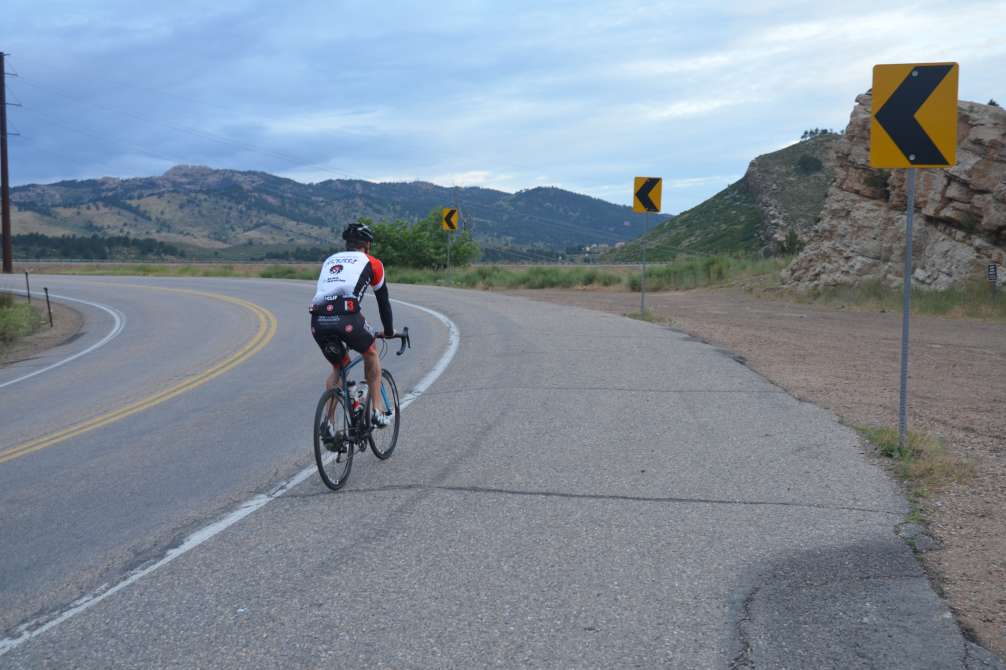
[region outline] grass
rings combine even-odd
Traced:
[[[392,269],[389,274],[398,283],[452,286],[465,288],[502,289],[591,288],[640,291],[642,273],[634,267],[539,266],[520,268],[487,265],[455,270],[449,275],[445,271]],[[740,256],[719,255],[704,257],[682,257],[668,263],[647,265],[646,287],[648,291],[682,290],[701,287],[723,285],[747,278],[775,275],[789,262],[789,258],[751,258]]]
[[[856,426],[857,431],[877,448],[879,454],[890,460],[895,474],[910,487],[910,493],[916,497],[923,497],[943,489],[952,484],[965,483],[975,475],[974,464],[947,452],[942,441],[926,434],[909,431],[905,446],[900,445],[898,429],[886,426]]]
[[[624,286],[625,280],[623,272],[586,267],[537,266],[518,269],[495,266],[480,266],[464,269],[456,269],[449,274],[443,270],[390,269],[388,274],[395,283],[422,284],[487,289],[521,289],[604,287]]]
[[[684,257],[665,264],[648,267],[646,275],[646,289],[654,291],[683,290],[711,286],[723,285],[744,279],[765,276],[778,276],[779,272],[791,261],[791,257],[756,258],[741,256],[718,255],[701,257]],[[629,277],[628,286],[632,291],[640,291],[641,274],[637,273]]]
[[[1006,296],[1002,290],[994,295],[988,281],[975,280],[962,285],[939,291],[913,288],[911,294],[911,313],[957,317],[1006,319]],[[798,302],[814,302],[832,305],[838,304],[892,311],[902,310],[902,287],[892,287],[879,280],[871,280],[855,286],[833,287],[794,294]]]
[[[104,264],[85,264],[69,266],[61,270],[54,270],[46,269],[45,272],[56,273],[125,276],[168,276],[191,277],[219,277],[252,276],[244,269],[239,270],[234,265],[228,264],[219,265],[213,264],[200,265],[186,264],[152,264],[146,263]]]
[[[650,310],[646,310],[642,312],[633,312],[623,313],[626,317],[651,323],[666,324],[672,323],[671,319],[658,315]]]
[[[286,265],[270,265],[258,273],[258,277],[265,278],[295,279],[308,280],[313,280],[317,279],[318,272],[315,270]]]
[[[0,352],[19,338],[31,334],[41,325],[42,321],[40,314],[25,301],[15,299],[12,294],[0,293]]]
[[[127,276],[203,277],[252,277],[315,280],[320,264],[309,263],[281,264],[271,264],[264,267],[260,264],[226,263],[182,264],[130,263],[116,264],[110,263],[61,265],[56,263],[52,266],[42,266],[34,271],[52,274],[77,274]]]

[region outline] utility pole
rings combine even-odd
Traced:
[[[2,210],[0,214],[2,221],[2,272],[6,274],[12,273],[12,251],[10,205],[7,132],[7,119],[5,54],[0,51],[0,201],[2,201]]]

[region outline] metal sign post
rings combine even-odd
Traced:
[[[51,329],[53,326],[53,319],[48,289],[47,287],[44,287],[44,290],[49,320]]]
[[[641,294],[640,315],[645,314],[646,252],[646,235],[648,231],[648,218],[650,212],[657,212],[661,211],[662,178],[646,177],[636,177],[634,181],[633,196],[633,211],[644,214],[644,235],[640,238],[641,264],[640,290]]]
[[[907,395],[910,311],[912,267],[913,224],[916,172],[915,168],[909,168],[907,178],[907,201],[906,234],[903,285],[903,317],[901,347],[899,419],[899,444],[902,449],[906,446],[907,432]]]
[[[451,284],[451,275],[450,252],[452,237],[452,233],[458,229],[459,212],[457,207],[442,209],[441,227],[446,232],[447,238],[447,265],[448,283]]]
[[[646,257],[645,253],[646,247],[646,235],[648,231],[648,223],[649,213],[644,214],[644,235],[640,238],[641,256],[642,263],[641,274],[641,292],[640,315],[645,315],[645,296],[646,274]]]
[[[990,283],[994,301],[998,300],[998,276],[997,270],[998,268],[996,263],[992,263],[987,266],[987,278]]]
[[[899,408],[899,446],[904,449],[907,442],[907,396],[910,310],[912,279],[912,249],[917,167],[946,168],[956,164],[956,149],[959,66],[956,62],[875,65],[873,75],[870,144],[870,164],[872,168],[890,169],[907,168],[907,203],[903,282],[903,317],[901,347]]]

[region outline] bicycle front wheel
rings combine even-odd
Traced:
[[[382,375],[380,392],[385,406],[390,412],[390,423],[385,427],[372,426],[368,439],[372,451],[379,459],[384,460],[390,457],[396,446],[399,432],[400,414],[399,397],[397,387],[391,373],[387,370],[382,370]],[[373,410],[373,391],[368,398],[367,405],[368,418]]]
[[[314,452],[317,466],[322,480],[331,490],[337,490],[343,486],[347,480],[351,469],[354,450],[354,446],[350,438],[350,420],[344,404],[340,389],[334,388],[325,391],[319,400],[314,419]]]

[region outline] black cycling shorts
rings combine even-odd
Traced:
[[[312,334],[327,360],[334,366],[340,366],[347,363],[346,346],[362,355],[373,346],[375,339],[374,333],[361,312],[347,315],[312,314],[311,321]]]

